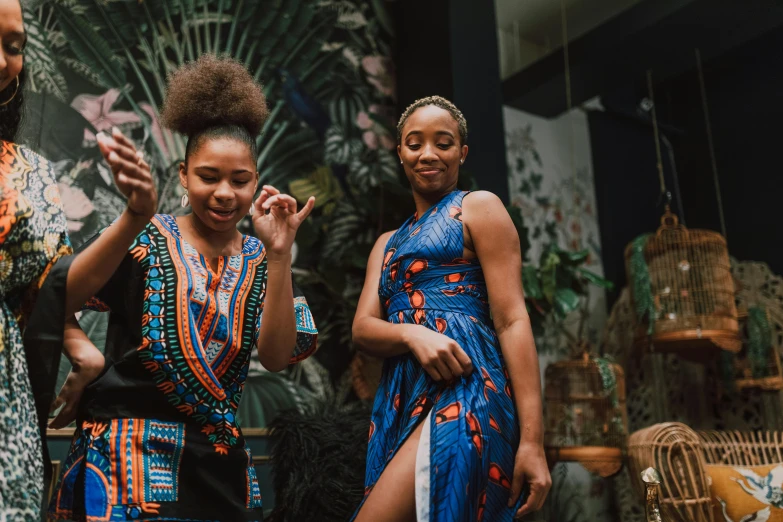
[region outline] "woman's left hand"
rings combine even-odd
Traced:
[[[542,506],[551,487],[551,478],[543,447],[539,444],[522,442],[519,447],[516,456],[511,491],[509,499],[509,506],[513,506],[521,493],[523,486],[527,483],[529,491],[526,503],[515,513],[515,518],[519,518],[531,512],[539,510]]]
[[[302,222],[307,218],[314,207],[315,197],[310,197],[304,207],[297,213],[297,201],[292,197],[283,193],[271,186],[265,185],[255,203],[252,219],[255,232],[264,245],[268,256],[285,256],[290,255],[292,246],[298,229]]]

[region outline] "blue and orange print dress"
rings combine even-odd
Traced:
[[[434,382],[412,353],[386,359],[371,418],[366,475],[365,499],[390,461],[419,423],[425,421],[416,460],[416,490],[417,518],[419,522],[510,522],[523,499],[513,508],[507,507],[519,434],[519,424],[498,339],[491,320],[483,271],[479,260],[463,260],[462,202],[465,192],[455,190],[418,218],[414,215],[400,227],[387,243],[378,293],[390,323],[419,324],[455,339],[470,358],[474,367],[473,373],[448,384]]]
[[[110,312],[106,349],[107,364],[103,374],[86,389],[80,404],[75,436],[50,503],[49,520],[119,521],[124,520],[252,521],[262,520],[260,492],[250,453],[235,418],[261,322],[267,276],[265,249],[256,238],[244,236],[242,254],[220,258],[216,272],[181,236],[174,217],[158,214],[135,240],[114,276],[86,306],[90,309]],[[292,363],[305,358],[315,351],[317,334],[309,308],[296,288],[292,304],[296,311],[298,336]]]

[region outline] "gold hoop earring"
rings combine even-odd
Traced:
[[[18,75],[16,77],[16,87],[13,94],[12,95],[7,101],[0,103],[0,107],[7,105],[14,99],[18,92],[20,85],[20,81]]]

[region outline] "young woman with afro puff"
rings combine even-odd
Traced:
[[[258,186],[256,138],[267,116],[265,96],[244,67],[231,59],[206,55],[171,74],[162,115],[163,125],[188,137],[185,160],[179,165],[179,179],[185,191],[181,204],[191,210],[183,216],[157,215],[135,240],[113,278],[86,304],[90,309],[110,311],[104,366],[99,377],[87,386],[65,384],[58,400],[65,407],[52,424],[60,427],[75,417],[78,427],[49,507],[49,520],[133,520],[247,521],[263,519],[259,488],[249,449],[236,422],[236,414],[251,356],[256,348],[262,365],[277,372],[315,352],[317,333],[307,303],[293,284],[291,274],[291,249],[298,227],[313,209],[313,198],[299,211],[295,199],[265,185],[253,202]],[[93,346],[73,319],[65,330],[66,345]],[[251,212],[256,237],[243,236],[236,228],[239,221]]]

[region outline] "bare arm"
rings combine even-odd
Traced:
[[[459,344],[449,337],[422,325],[412,324],[392,324],[383,319],[383,312],[378,293],[378,287],[383,265],[386,244],[394,231],[380,235],[370,255],[365,282],[352,328],[353,340],[361,350],[370,355],[386,358],[412,352],[422,366],[435,381],[449,381],[454,378],[471,373],[473,368],[470,359]]]
[[[260,361],[266,369],[276,372],[285,369],[288,365],[296,348],[297,328],[291,272],[292,255],[291,250],[296,232],[301,224],[314,208],[315,198],[311,197],[298,213],[296,200],[271,186],[265,185],[254,205],[253,223],[256,233],[265,245],[267,260],[268,278],[263,310],[263,317],[257,345]]]
[[[122,193],[128,197],[128,206],[118,220],[111,226],[87,248],[74,258],[67,274],[65,311],[66,317],[78,311],[85,302],[99,291],[110,278],[126,254],[128,248],[153,215],[157,206],[157,195],[148,165],[141,159],[132,143],[118,130],[114,130],[112,137],[100,136],[98,141],[101,151],[112,169],[117,186]]]
[[[411,328],[422,328],[418,325],[398,324],[392,324],[383,319],[383,311],[378,290],[386,244],[395,231],[391,231],[381,235],[376,242],[368,260],[365,282],[358,305],[352,328],[353,340],[358,348],[369,355],[384,358],[396,356],[410,351],[406,335],[411,333]]]
[[[66,320],[63,341],[63,351],[73,367],[52,406],[52,411],[62,406],[64,407],[50,423],[49,428],[57,429],[65,427],[75,419],[80,398],[86,386],[99,375],[103,369],[105,362],[104,356],[93,344],[81,328],[73,315]]]
[[[281,371],[287,367],[296,345],[296,322],[291,274],[291,253],[278,258],[267,257],[268,275],[262,322],[257,343],[259,358],[263,366],[270,371],[276,372]],[[283,350],[279,347],[290,347],[290,350]]]
[[[511,496],[516,500],[524,481],[530,482],[531,491],[530,501],[521,509],[525,512],[539,509],[545,497],[551,483],[543,451],[543,414],[539,365],[529,317],[525,306],[521,277],[521,253],[517,232],[504,206],[497,196],[488,192],[479,191],[465,196],[463,203],[463,219],[484,272],[494,324],[507,367],[519,418],[521,439],[520,450],[526,461],[520,469],[520,458],[518,453]]]

